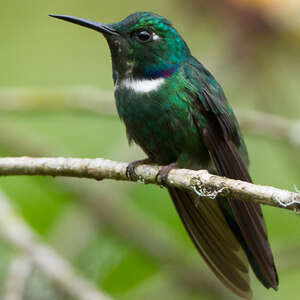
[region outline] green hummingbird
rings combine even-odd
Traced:
[[[147,155],[147,159],[131,163],[127,169],[127,175],[132,178],[136,175],[134,170],[137,165],[144,163],[156,163],[164,166],[159,175],[161,182],[165,184],[169,171],[174,168],[207,169],[213,173],[234,179],[252,182],[248,169],[249,162],[247,150],[236,118],[232,109],[228,103],[222,88],[209,71],[192,55],[186,43],[177,31],[167,19],[151,12],[137,12],[117,23],[105,24],[65,15],[50,15],[54,17],[90,28],[102,33],[108,43],[111,52],[116,105],[120,118],[125,123],[128,139],[139,145]],[[167,188],[180,217],[189,235],[197,249],[216,276],[235,293],[243,298],[250,299],[252,295],[249,279],[249,264],[264,287],[278,289],[278,277],[268,239],[267,232],[261,208],[258,204],[220,197],[215,201],[199,197],[195,192],[174,188]]]

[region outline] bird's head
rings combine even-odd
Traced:
[[[176,30],[168,20],[156,14],[149,12],[139,12],[131,15],[119,22],[110,24],[104,24],[70,16],[56,15],[51,16],[90,28],[102,33],[108,42],[111,51],[113,66],[113,70],[115,79],[127,78],[131,77],[140,79],[144,78],[151,79],[162,77],[167,77],[173,74],[186,59],[190,54],[189,48]]]

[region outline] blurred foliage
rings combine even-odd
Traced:
[[[299,30],[294,21],[295,10],[299,13],[299,4],[288,10],[294,1],[276,1],[276,9],[267,1],[255,1],[259,7],[261,16],[272,16],[272,33],[261,34],[258,40],[240,30],[238,40],[232,40],[240,26],[229,21],[230,14],[221,19],[215,5],[200,9],[196,1],[135,0],[130,2],[117,0],[112,3],[90,0],[14,1],[2,0],[0,14],[1,51],[0,60],[0,87],[58,87],[74,85],[91,85],[112,91],[111,66],[108,48],[104,39],[94,32],[47,18],[48,13],[68,14],[106,22],[118,21],[133,12],[141,10],[156,12],[172,20],[190,46],[194,55],[204,63],[216,76],[225,89],[228,98],[234,106],[256,109],[299,119],[300,104],[299,99]],[[179,284],[169,274],[170,265],[161,262],[120,234],[112,224],[119,220],[106,221],[96,217],[87,207],[87,203],[77,197],[70,188],[51,178],[27,177],[0,178],[0,185],[29,224],[51,245],[68,260],[85,276],[118,299],[218,299],[212,292],[199,289],[195,291]],[[0,130],[15,139],[0,138],[0,155],[41,155],[87,157],[103,157],[118,160],[130,161],[144,157],[141,151],[135,147],[128,149],[124,127],[117,118],[102,117],[81,113],[26,112],[1,114]],[[153,186],[114,182],[90,183],[94,190],[99,191],[99,203],[104,198],[119,203],[129,211],[145,217],[140,219],[149,230],[166,232],[184,248],[187,256],[198,262],[200,258],[191,244],[165,191]],[[284,257],[286,248],[300,248],[300,219],[295,214],[274,208],[264,208],[271,241],[279,267],[280,284],[278,293],[265,290],[255,278],[252,283],[256,299],[291,299],[297,295],[300,270],[297,256]],[[300,162],[299,149],[290,149],[288,145],[270,139],[245,135],[251,159],[251,173],[255,182],[293,190],[293,185],[300,186]],[[27,283],[24,299],[70,299],[65,294],[52,284],[39,271],[34,271]],[[0,293],[2,293],[10,258],[15,254],[15,250],[1,241],[0,246]],[[74,188],[86,180],[72,180]],[[210,275],[208,269],[199,262],[204,274]],[[247,1],[236,1],[231,2],[243,6]],[[217,279],[212,278],[213,284],[220,288]],[[288,266],[281,270],[281,259]],[[222,4],[219,0],[217,7],[221,9]],[[279,5],[287,9],[278,9]]]

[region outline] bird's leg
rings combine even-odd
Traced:
[[[150,159],[148,158],[146,159],[134,161],[130,163],[129,164],[126,169],[126,176],[130,179],[134,181],[136,177],[137,176],[135,172],[135,168],[139,166],[140,165],[145,164],[149,164],[154,162]]]
[[[173,169],[179,168],[179,166],[177,162],[175,162],[168,165],[164,166],[163,166],[156,176],[156,182],[161,185],[166,186],[167,182],[167,178],[170,171]],[[158,180],[158,177],[160,177],[160,180]]]

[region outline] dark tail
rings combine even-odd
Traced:
[[[194,244],[208,265],[219,279],[225,285],[238,295],[246,299],[251,299],[252,295],[249,279],[249,263],[244,251],[235,235],[228,224],[217,201],[210,200],[197,197],[194,193],[175,188],[171,188],[169,192],[179,215]]]
[[[267,232],[264,219],[260,205],[251,202],[241,201],[237,199],[223,199],[218,199],[219,205],[230,227],[246,252],[250,263],[254,272],[258,278],[266,288],[272,288],[277,290],[279,281],[271,249],[269,244]],[[234,179],[252,182],[246,166],[232,141],[228,141],[221,137],[216,135],[217,130],[209,127],[204,135],[205,143],[209,150],[212,159],[219,175]]]

